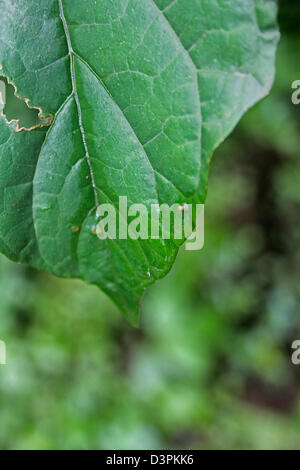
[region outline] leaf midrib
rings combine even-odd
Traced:
[[[77,108],[78,118],[78,122],[80,130],[86,158],[88,164],[94,195],[96,208],[99,206],[99,202],[98,195],[93,168],[91,162],[84,129],[83,124],[81,107],[79,97],[77,91],[75,71],[74,55],[74,51],[72,45],[68,27],[64,14],[62,0],[58,0],[59,6],[60,15],[63,25],[66,37],[70,59],[70,70],[72,85],[72,93],[75,99],[76,104]]]

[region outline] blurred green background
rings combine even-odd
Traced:
[[[152,288],[144,299],[141,328],[136,330],[127,323],[108,299],[97,289],[76,281],[61,280],[0,258],[0,338],[7,343],[7,366],[0,366],[0,449],[300,449],[300,367],[291,364],[291,342],[300,338],[300,190],[300,107],[291,104],[291,83],[300,77],[300,1],[284,0],[281,4],[280,19],[282,38],[278,56],[276,84],[269,97],[249,112],[232,135],[215,155],[212,163],[206,211],[206,244],[201,252],[181,251],[174,268],[167,278]]]

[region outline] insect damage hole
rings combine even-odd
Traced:
[[[20,98],[17,94],[17,89],[14,84],[9,81],[5,76],[0,76],[0,102],[1,116],[4,117],[7,124],[16,123],[15,130],[16,132],[25,131],[29,131],[50,125],[52,120],[52,116],[43,116],[40,108],[29,106],[29,100],[25,98]]]

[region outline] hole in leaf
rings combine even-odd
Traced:
[[[32,130],[38,127],[49,126],[53,117],[50,116],[39,116],[41,113],[41,109],[35,107],[31,107],[27,104],[25,99],[19,98],[16,94],[16,89],[4,76],[0,76],[0,107],[1,113],[6,119],[8,123],[16,122],[16,131],[27,130]]]

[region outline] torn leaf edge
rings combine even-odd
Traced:
[[[9,77],[3,73],[0,73],[0,77],[6,78],[8,84],[14,86],[14,96],[19,99],[25,102],[29,109],[33,109],[38,111],[38,118],[41,120],[46,120],[46,122],[35,125],[29,128],[23,127],[19,127],[20,119],[13,119],[9,121],[4,111],[5,107],[5,102],[3,105],[0,115],[4,118],[7,125],[12,125],[10,124],[15,123],[14,131],[17,133],[24,131],[29,132],[36,129],[50,126],[53,120],[53,115],[50,114],[45,116],[41,108],[36,106],[29,105],[30,99],[21,97],[17,94],[18,90],[15,84],[11,81]],[[2,66],[0,63],[0,71],[2,70]]]

